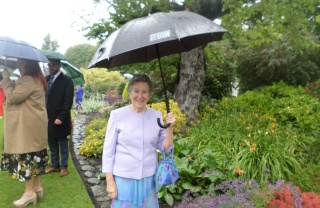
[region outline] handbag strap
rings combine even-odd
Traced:
[[[166,157],[166,153],[163,149],[162,152],[162,159],[164,160],[169,159],[173,160],[174,158],[174,149],[172,146],[172,148],[169,152],[168,157]]]

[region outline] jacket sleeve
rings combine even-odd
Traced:
[[[104,143],[102,158],[102,172],[107,173],[113,173],[114,160],[115,158],[116,146],[118,135],[116,120],[116,117],[114,111],[111,111],[110,116],[108,122],[105,138]]]
[[[61,110],[57,117],[60,121],[64,122],[66,118],[70,116],[70,111],[72,107],[73,103],[74,93],[74,85],[71,79],[71,78],[68,77],[68,78],[65,85],[65,89],[63,105]]]
[[[29,76],[24,76],[20,78],[17,80],[13,87],[13,85],[10,79],[3,79],[1,83],[3,85],[3,89],[5,93],[6,98],[6,102],[9,103],[15,104],[19,104],[26,100],[34,90],[34,84],[31,83],[34,82],[33,78]]]

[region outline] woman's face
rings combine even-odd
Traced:
[[[142,110],[145,108],[150,97],[150,91],[148,83],[144,82],[138,82],[133,85],[131,90],[130,92],[130,96],[131,102],[134,108],[137,109]]]
[[[18,63],[17,66],[19,70],[20,74],[20,76],[23,76],[25,74],[25,70],[26,62],[20,59],[18,59]]]

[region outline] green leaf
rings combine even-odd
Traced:
[[[164,195],[164,198],[167,204],[171,206],[173,205],[173,198],[171,194],[168,193]]]
[[[177,200],[181,200],[182,198],[182,196],[178,194],[172,194],[173,198]]]
[[[198,191],[200,190],[200,187],[198,186],[193,186],[190,182],[186,182],[182,184],[182,187],[187,190]]]
[[[158,194],[157,194],[159,199],[163,197],[164,193],[163,191],[159,191]]]

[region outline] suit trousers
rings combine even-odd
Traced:
[[[51,167],[54,168],[66,169],[68,166],[68,160],[69,152],[68,145],[68,141],[67,137],[63,137],[59,138],[55,137],[50,137],[49,135],[48,142],[49,146],[51,155]],[[60,159],[61,156],[61,161]]]

